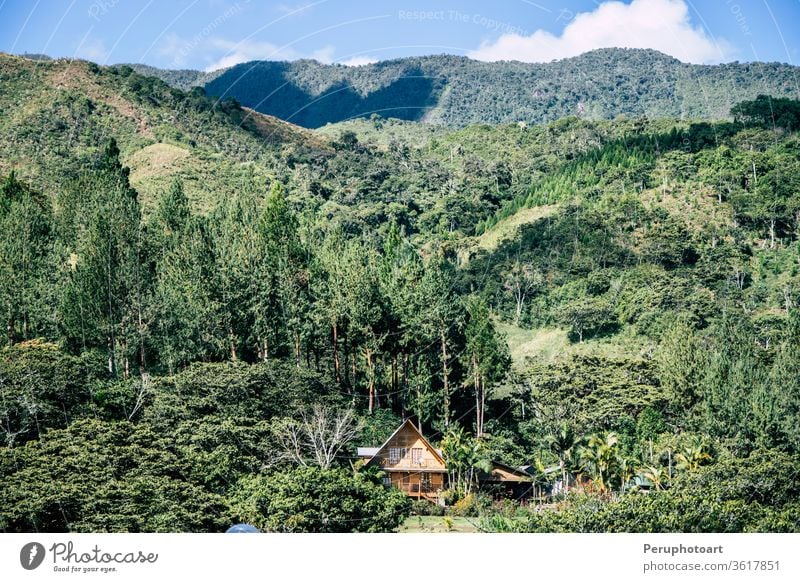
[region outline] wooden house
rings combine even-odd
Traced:
[[[440,450],[436,449],[421,433],[411,420],[407,420],[379,447],[358,447],[358,456],[368,465],[379,467],[385,473],[384,484],[398,488],[411,497],[438,503],[441,493],[448,485],[446,462]],[[505,497],[520,500],[529,498],[535,493],[531,476],[521,468],[516,468],[494,461],[490,472],[478,474],[479,488],[497,497]]]
[[[445,489],[447,481],[447,472],[445,462],[440,451],[433,447],[410,420],[406,420],[387,440],[382,446],[375,448],[358,447],[358,455],[369,465],[380,467],[385,474],[384,483],[398,488],[413,498],[438,502],[440,493]]]
[[[496,499],[503,498],[513,499],[518,501],[529,498],[534,495],[533,481],[530,475],[521,468],[515,468],[497,461],[492,461],[490,472],[481,472],[478,476],[480,487],[484,491],[493,495]]]

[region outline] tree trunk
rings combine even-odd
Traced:
[[[116,375],[115,357],[114,350],[114,342],[112,336],[107,336],[108,361],[108,370],[111,375]]]
[[[398,370],[398,362],[397,355],[393,353],[391,363],[391,391],[393,395],[397,392],[399,375]]]
[[[231,357],[231,360],[235,362],[238,359],[236,350],[235,337],[232,328],[229,327],[229,345]]]
[[[357,381],[356,357],[355,353],[351,351],[350,355],[352,375],[352,380],[353,388],[355,388]]]
[[[403,352],[403,362],[402,383],[404,391],[407,391],[408,387],[408,360],[409,356],[407,352]]]
[[[366,347],[365,354],[368,371],[368,390],[369,398],[368,411],[371,416],[374,410],[374,375],[372,367],[372,353],[370,349]]]
[[[480,374],[476,357],[473,354],[473,378],[476,402],[476,436],[481,437],[481,408],[480,385]]]
[[[478,433],[479,437],[483,435],[484,430],[485,418],[485,399],[486,393],[485,378],[481,376],[481,386],[480,409],[480,425]]]
[[[294,332],[295,346],[295,353],[296,367],[299,368],[300,366],[300,342],[299,333],[296,329]]]
[[[335,322],[332,327],[333,339],[333,352],[335,372],[335,379],[337,384],[341,387],[340,364],[338,350],[338,327]]]
[[[770,249],[775,249],[775,233],[776,219],[771,217],[769,225],[770,243]]]
[[[443,375],[444,405],[444,425],[449,427],[449,417],[450,395],[449,385],[448,356],[446,341],[446,337],[444,329],[440,329],[442,355]]]

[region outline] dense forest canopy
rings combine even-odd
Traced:
[[[160,70],[140,65],[133,65],[140,73],[157,76],[179,88],[203,87],[209,95],[235,99],[249,107],[305,127],[317,127],[375,113],[387,117],[459,127],[477,123],[543,123],[574,115],[589,119],[613,119],[619,115],[684,118],[721,119],[728,116],[732,105],[764,93],[779,97],[797,97],[797,67],[775,63],[730,63],[713,66],[688,64],[653,50],[612,48],[591,51],[576,57],[540,64],[513,62],[488,63],[450,55],[403,58],[355,67],[304,60],[291,62],[253,61],[210,73]]]
[[[415,506],[355,460],[355,446],[378,446],[409,416],[446,454],[458,488],[449,495],[455,511],[481,516],[484,529],[523,531],[798,531],[800,520],[797,485],[800,462],[800,151],[797,100],[757,96],[734,106],[729,121],[628,117],[603,122],[571,116],[545,125],[474,125],[454,130],[375,116],[308,132],[197,91],[184,92],[123,67],[1,57],[0,171],[0,531],[219,531],[240,519],[274,531],[392,531]],[[586,483],[555,511],[493,505],[473,490],[472,475],[490,460],[530,468],[537,483]]]

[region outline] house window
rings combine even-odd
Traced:
[[[416,464],[420,464],[422,459],[422,448],[412,448],[411,451],[411,457],[412,463]]]
[[[392,485],[392,483],[391,476],[387,475],[385,476],[384,476],[382,480],[383,484],[384,485],[388,487]]]
[[[406,449],[397,447],[389,447],[389,463],[394,464],[398,463],[402,457],[405,457],[406,453]]]

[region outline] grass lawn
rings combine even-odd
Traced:
[[[526,329],[495,319],[495,328],[505,335],[509,347],[513,365],[520,370],[524,370],[531,360],[543,363],[552,363],[566,356],[574,355],[595,356],[605,358],[620,358],[632,353],[642,353],[652,347],[647,341],[623,333],[604,338],[588,339],[582,343],[574,343],[569,340],[567,330],[553,327],[547,328]]]
[[[397,531],[404,533],[474,533],[479,531],[477,527],[478,519],[453,516],[409,516]]]

